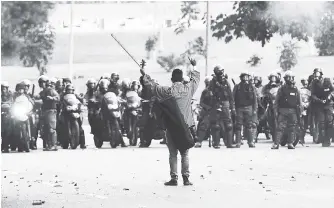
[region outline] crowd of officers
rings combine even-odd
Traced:
[[[268,77],[268,83],[263,86],[261,77],[252,75],[246,72],[240,74],[240,82],[236,84],[232,78],[234,88],[229,83],[228,77],[223,68],[216,66],[213,75],[205,78],[205,88],[200,96],[199,108],[198,125],[191,130],[196,143],[195,147],[200,148],[203,140],[212,137],[213,147],[218,149],[222,138],[227,148],[238,148],[243,144],[243,140],[247,140],[249,148],[254,148],[259,133],[265,133],[268,138],[272,138],[274,143],[271,149],[278,149],[282,140],[286,140],[287,148],[294,149],[297,141],[303,144],[306,131],[308,128],[316,143],[322,143],[323,148],[330,146],[334,128],[333,116],[334,92],[332,79],[323,77],[322,70],[318,68],[314,69],[313,74],[306,79],[301,80],[302,87],[298,90],[293,72],[287,71],[282,78],[280,73],[271,73]],[[88,108],[88,120],[91,127],[91,133],[95,134],[103,128],[95,122],[102,112],[104,95],[108,92],[114,92],[122,103],[126,102],[126,92],[135,91],[144,101],[150,101],[148,105],[142,105],[141,131],[154,131],[153,137],[157,137],[162,140],[161,144],[166,144],[163,122],[157,118],[158,110],[154,108],[154,102],[149,90],[145,88],[142,78],[132,81],[125,79],[121,81],[117,73],[103,75],[100,80],[90,79],[86,82],[87,90],[86,94],[76,94],[71,80],[67,78],[57,79],[42,75],[38,80],[40,94],[34,95],[35,86],[30,94],[32,83],[28,80],[24,80],[16,85],[15,92],[10,92],[8,82],[1,82],[1,105],[11,105],[19,95],[26,95],[34,107],[33,113],[36,117],[31,116],[28,121],[30,127],[30,149],[37,149],[36,142],[39,135],[43,140],[43,151],[56,151],[59,144],[59,138],[63,136],[64,127],[63,122],[66,118],[66,114],[62,113],[66,105],[63,99],[65,95],[73,94],[80,103]],[[1,127],[2,147],[2,152],[16,151],[17,147],[19,152],[30,150],[23,149],[16,145],[15,123],[7,116],[8,112],[2,107],[2,123]],[[79,118],[80,134],[80,148],[85,149],[85,134],[82,128],[83,115]],[[140,147],[150,147],[151,140],[157,138],[146,138],[144,133],[144,138],[140,138]],[[117,121],[120,127],[121,134],[126,134],[125,122],[126,117],[122,116]],[[125,141],[121,139],[120,146],[126,147]],[[184,81],[188,81],[185,76]]]
[[[304,139],[307,129],[309,129],[315,143],[322,143],[323,148],[330,146],[334,127],[333,118],[333,94],[334,92],[332,80],[323,76],[322,70],[318,68],[314,69],[312,74],[307,78],[301,80],[302,87],[300,89],[296,86],[295,77],[291,71],[287,71],[282,78],[280,71],[272,73],[268,76],[268,83],[263,86],[261,77],[252,75],[246,72],[240,74],[240,83],[235,84],[233,79],[234,86],[233,90],[229,83],[228,77],[222,68],[218,66],[214,68],[214,75],[205,78],[205,83],[206,87],[201,94],[199,121],[197,131],[198,141],[194,147],[201,148],[203,140],[211,136],[213,141],[213,148],[220,148],[220,138],[223,138],[226,148],[239,148],[243,139],[247,140],[248,146],[254,148],[259,133],[265,133],[268,139],[272,138],[274,143],[271,149],[279,149],[280,144],[287,144],[288,149],[294,149],[297,142],[304,144]]]
[[[2,145],[2,152],[6,153],[10,151],[28,152],[37,149],[36,142],[39,136],[43,139],[43,151],[57,151],[57,146],[61,145],[60,141],[64,136],[67,126],[62,125],[69,115],[65,113],[68,102],[64,98],[71,97],[67,95],[72,95],[80,102],[80,106],[86,106],[80,108],[78,121],[80,130],[80,148],[85,149],[85,134],[82,127],[83,117],[83,113],[87,108],[88,116],[88,120],[91,127],[91,134],[95,135],[102,130],[101,123],[95,121],[102,119],[103,110],[105,108],[103,100],[106,93],[111,92],[115,93],[123,111],[125,106],[127,92],[132,91],[136,92],[143,100],[150,99],[149,91],[145,89],[143,84],[136,80],[132,81],[127,79],[119,81],[119,73],[105,74],[98,80],[91,78],[86,82],[87,90],[86,94],[76,94],[74,86],[69,78],[56,79],[43,75],[38,78],[38,83],[40,90],[40,94],[34,95],[35,88],[29,80],[24,80],[17,84],[14,92],[10,92],[8,82],[2,82],[1,87],[2,121],[1,129]],[[9,108],[21,94],[26,96],[34,107],[28,121],[29,131],[30,148],[26,149],[20,148],[17,132],[15,121],[11,120]],[[145,115],[142,115],[142,131],[154,131],[154,134],[149,134],[152,138],[140,138],[140,147],[148,147],[153,139],[162,139],[161,144],[166,144],[165,138],[161,133],[162,129],[159,125],[160,122],[156,122],[152,112],[154,108],[150,105],[142,105]],[[117,121],[117,129],[122,135],[126,135],[124,120],[126,120],[125,116],[121,116]],[[119,145],[123,147],[127,147],[122,137]]]

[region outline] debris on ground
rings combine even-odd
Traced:
[[[123,188],[123,190],[128,191],[130,190],[127,188]]]
[[[259,184],[264,184],[261,182],[259,182]]]
[[[41,205],[45,203],[45,201],[39,200],[34,200],[32,204],[33,205]]]
[[[55,184],[57,185],[54,185],[54,187],[63,187],[59,184]]]

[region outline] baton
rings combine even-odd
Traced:
[[[111,37],[115,38],[114,39],[123,49],[131,58],[141,69],[141,67],[140,65],[134,58],[124,47],[116,38],[112,33],[111,36]]]
[[[232,77],[232,81],[235,86],[236,84],[233,78]]]

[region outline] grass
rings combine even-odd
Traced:
[[[109,32],[102,32],[98,33],[86,33],[76,34],[74,40],[75,49],[74,58],[74,75],[83,75],[84,79],[75,80],[75,84],[78,92],[85,92],[85,81],[90,77],[98,78],[104,73],[118,72],[122,78],[138,79],[140,75],[138,67],[123,50],[112,38]],[[233,78],[238,82],[240,73],[245,70],[254,72],[258,75],[262,76],[265,81],[267,76],[271,71],[280,68],[277,63],[279,55],[277,48],[280,44],[282,39],[281,37],[276,37],[262,49],[260,43],[254,43],[246,39],[239,39],[227,44],[214,38],[210,38],[209,63],[209,73],[211,74],[214,66],[218,64],[224,67],[229,76]],[[297,79],[308,76],[316,66],[322,68],[326,76],[334,77],[334,57],[325,57],[311,56],[307,44],[300,42],[300,48],[297,66],[292,70],[295,72]],[[68,76],[69,38],[67,34],[57,34],[55,48],[53,58],[49,66],[49,76],[64,77]],[[155,31],[132,31],[130,32],[118,32],[114,34],[120,41],[138,61],[146,56],[145,47],[145,42]],[[201,36],[205,37],[205,30],[189,30],[182,34],[177,36],[170,30],[166,29],[163,34],[164,46],[162,54],[175,53],[178,55],[184,51],[188,41],[194,40],[196,37]],[[32,79],[35,83],[39,73],[36,68],[24,68],[20,66],[3,66],[1,72],[2,77],[1,80],[8,80],[13,88],[16,83],[25,78]],[[170,74],[166,72],[153,60],[149,60],[147,66],[147,71],[151,76],[155,78],[163,85],[170,85]],[[253,54],[257,54],[263,58],[261,65],[253,68],[249,67],[246,62]],[[201,70],[203,81],[205,73],[205,61],[199,58],[198,67]],[[199,90],[195,93],[195,98],[199,98],[201,91],[205,85],[202,80]]]

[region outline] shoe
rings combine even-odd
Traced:
[[[213,148],[218,149],[220,149],[220,146],[216,146],[218,145],[214,146],[213,147]]]
[[[79,147],[82,149],[86,149],[88,147],[85,145]]]
[[[4,149],[3,151],[2,149],[2,153],[9,153],[9,150],[8,149]]]
[[[177,186],[178,184],[178,183],[177,179],[173,178],[169,181],[164,183],[165,186]]]
[[[294,144],[288,144],[288,149],[294,149],[296,148],[292,145]]]
[[[202,144],[198,142],[195,144],[195,148],[201,148],[202,146]]]
[[[236,148],[236,146],[232,145],[227,145],[226,148]],[[239,147],[240,147],[240,146],[239,145]]]
[[[273,149],[279,149],[279,145],[275,144],[270,148]]]
[[[58,151],[57,146],[53,146],[50,150],[51,151]]]
[[[121,147],[129,147],[127,145],[123,143],[122,145],[121,143]]]
[[[189,181],[189,177],[187,176],[182,176],[183,178],[183,182],[184,186],[191,186],[194,184]]]
[[[254,143],[250,143],[249,146],[249,148],[255,148],[255,144]]]
[[[330,147],[331,145],[331,143],[329,142],[325,142],[327,143],[322,143],[322,147]]]
[[[48,148],[43,148],[43,151],[50,151],[50,149]]]

